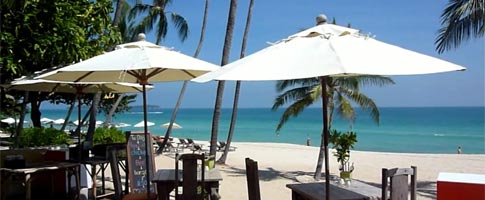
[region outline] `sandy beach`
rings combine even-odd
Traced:
[[[220,193],[223,200],[232,200],[247,199],[247,191],[244,159],[248,157],[258,161],[260,178],[260,186],[262,199],[291,199],[291,190],[286,188],[286,184],[301,181],[310,181],[315,169],[318,153],[318,148],[292,144],[276,143],[244,143],[236,142],[232,145],[238,147],[236,151],[230,152],[226,165],[217,165],[223,176],[223,181],[220,182]],[[355,169],[352,178],[380,187],[381,177],[381,168],[388,168],[418,166],[418,199],[436,199],[436,181],[440,172],[451,172],[464,173],[485,174],[485,154],[425,154],[391,153],[351,151],[351,159],[355,164]],[[157,169],[174,168],[174,154],[157,155],[155,159]],[[330,171],[332,175],[338,174],[338,165],[334,156],[330,156]],[[191,152],[186,149],[186,153]]]

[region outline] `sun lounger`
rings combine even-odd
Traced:
[[[222,152],[223,150],[224,152],[225,148],[227,148],[227,144],[226,143],[222,141],[218,141],[217,144],[217,150]],[[235,151],[237,148],[238,147],[230,146],[228,150],[231,151]]]

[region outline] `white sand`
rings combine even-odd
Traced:
[[[238,150],[230,152],[226,165],[216,165],[223,175],[223,179],[220,183],[220,194],[224,200],[232,200],[247,199],[247,191],[244,159],[248,157],[258,161],[260,178],[260,186],[262,199],[291,199],[291,192],[285,185],[296,182],[296,177],[300,180],[313,176],[318,154],[318,148],[291,144],[269,143],[232,143]],[[485,174],[485,155],[449,154],[429,154],[387,153],[351,151],[351,159],[355,164],[355,169],[353,173],[353,178],[372,184],[380,185],[381,177],[381,168],[388,168],[418,166],[418,199],[436,199],[436,181],[440,172],[451,172],[464,173]],[[156,165],[157,169],[168,168],[174,168],[173,154],[156,156]],[[334,175],[338,174],[338,169],[335,157],[330,153],[330,172]],[[191,153],[187,149],[185,153]]]

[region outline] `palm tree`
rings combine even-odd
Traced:
[[[216,155],[216,151],[218,132],[219,120],[221,112],[222,99],[225,83],[225,81],[218,81],[218,85],[216,95],[216,99],[213,114],[213,118],[211,135],[210,146],[210,150],[209,155],[214,156]],[[231,0],[227,25],[226,32],[223,49],[221,64],[223,66],[228,63],[230,52],[233,32],[234,30],[235,21],[237,6],[237,0]]]
[[[379,111],[374,101],[359,91],[362,85],[368,85],[383,86],[389,84],[394,84],[393,80],[387,77],[370,75],[361,75],[355,76],[326,77],[326,84],[328,108],[329,112],[328,117],[329,126],[331,126],[332,119],[335,111],[344,118],[354,122],[356,114],[351,102],[355,103],[365,110],[369,111],[375,122],[379,123]],[[319,78],[306,78],[308,79],[286,80],[277,82],[277,92],[282,93],[276,97],[272,110],[275,110],[286,104],[291,104],[284,112],[277,126],[276,131],[279,131],[283,126],[292,116],[296,117],[307,107],[316,102],[321,98],[322,90]],[[322,165],[324,156],[324,141],[322,136],[319,155],[315,172],[314,178],[318,180],[321,176]]]
[[[472,36],[478,38],[483,36],[485,32],[485,2],[482,0],[449,0],[449,3],[441,15],[441,22],[442,28],[439,29],[439,34],[435,41],[436,49],[440,54],[447,50],[458,47],[462,41],[467,40]]]
[[[164,138],[169,138],[170,136],[174,121],[175,121],[176,115],[180,106],[182,100],[188,83],[188,81],[184,81],[177,101],[174,109],[171,116],[169,127],[168,127]],[[209,4],[209,0],[206,0],[202,25],[201,32],[199,40],[199,43],[196,50],[193,57],[197,58],[201,50],[205,34],[207,19]],[[160,149],[164,149],[168,140],[164,139],[160,147]],[[159,151],[162,152],[164,151]]]
[[[162,39],[164,39],[167,33],[168,25],[168,20],[166,14],[170,14],[171,21],[175,26],[177,28],[178,34],[183,42],[187,37],[189,32],[188,24],[184,17],[174,12],[166,11],[165,8],[172,3],[172,0],[154,0],[152,5],[142,3],[141,1],[136,4],[132,9],[129,18],[133,19],[143,13],[146,13],[147,15],[141,19],[138,25],[135,29],[135,34],[142,33],[147,33],[153,30],[153,26],[157,26],[156,35],[156,44],[159,44]]]
[[[236,81],[233,104],[233,108],[230,125],[228,135],[226,142],[226,146],[223,153],[221,157],[219,158],[218,163],[225,164],[231,143],[234,131],[236,121],[238,105],[239,95],[240,91],[241,81]],[[248,12],[245,29],[244,33],[243,38],[240,55],[240,58],[243,58],[245,56],[245,52],[247,40],[251,19],[253,6],[254,4],[254,0],[251,0],[249,6]]]

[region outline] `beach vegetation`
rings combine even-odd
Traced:
[[[218,134],[219,121],[221,113],[222,101],[225,84],[225,81],[218,81],[216,94],[216,98],[214,108],[211,131],[210,148],[209,155],[214,156],[216,155],[217,148]],[[237,0],[231,0],[229,9],[227,25],[225,37],[224,42],[221,63],[221,67],[229,63],[230,53],[235,23],[236,14],[237,8]]]
[[[241,85],[241,81],[236,81],[236,83],[234,91],[234,98],[233,102],[231,119],[227,138],[226,142],[226,146],[224,149],[223,153],[220,158],[219,157],[218,163],[225,164],[228,155],[234,132],[237,115],[238,106],[240,90]],[[248,12],[246,22],[243,38],[241,47],[240,58],[243,58],[245,55],[245,50],[248,36],[252,13],[253,8],[254,4],[254,0],[251,0],[249,4]]]
[[[157,30],[155,31],[156,39],[156,44],[160,44],[161,40],[165,38],[168,28],[169,16],[178,33],[180,39],[183,41],[188,37],[189,31],[188,23],[184,17],[175,12],[166,10],[166,7],[172,3],[172,0],[156,0],[151,4],[146,4],[140,1],[132,8],[128,17],[130,19],[134,19],[138,17],[142,16],[137,25],[134,29],[134,33],[133,37],[139,33],[147,33],[152,31],[155,25]]]
[[[19,147],[39,147],[43,146],[64,145],[70,144],[72,143],[68,136],[65,132],[58,130],[54,128],[43,128],[34,127],[30,128],[24,128],[22,133],[20,136],[20,140]]]
[[[56,66],[65,66],[78,61],[89,58],[102,53],[120,40],[118,31],[110,24],[111,20],[112,1],[103,0],[99,1],[87,1],[81,0],[67,1],[63,0],[53,1],[39,1],[26,0],[22,1],[1,1],[2,11],[2,31],[0,35],[2,42],[2,51],[0,80],[5,83],[24,75],[32,75],[36,71]],[[29,98],[31,118],[34,127],[40,127],[41,113],[39,109],[42,102],[55,97],[47,93],[29,92]],[[17,99],[21,99],[24,94],[13,91],[8,91]],[[71,102],[73,98],[69,95],[62,98]]]
[[[184,95],[189,81],[185,80],[187,81],[184,81],[181,88],[180,93],[173,111],[172,112],[170,120],[170,124],[166,131],[164,139],[165,138],[170,138],[171,131],[172,131],[173,124],[176,118],[177,113],[179,109]],[[209,0],[205,0],[204,14],[203,16],[201,30],[198,44],[194,54],[194,58],[197,58],[201,50],[205,35],[207,20],[209,4]],[[160,148],[164,149],[167,143],[167,140],[163,140],[163,141]]]
[[[93,135],[93,145],[105,144],[120,143],[125,143],[126,141],[126,137],[124,133],[120,130],[114,127],[100,127],[95,130],[95,131]]]
[[[454,48],[458,48],[462,42],[468,40],[473,37],[478,38],[482,37],[485,33],[485,4],[483,0],[449,0],[448,6],[443,11],[441,17],[441,27],[438,31],[438,35],[435,40],[436,50],[441,53]]]
[[[349,121],[352,124],[355,120],[357,115],[354,105],[358,106],[364,111],[369,112],[374,122],[379,123],[379,110],[377,106],[371,98],[359,91],[362,86],[383,86],[395,83],[390,77],[371,75],[356,75],[354,76],[346,76],[326,77],[326,84],[327,99],[323,100],[328,102],[328,119],[329,131],[331,129],[334,113]],[[308,79],[287,80],[277,81],[276,88],[279,94],[275,100],[272,109],[275,110],[285,105],[290,104],[283,113],[276,128],[278,132],[291,117],[297,117],[304,109],[317,102],[321,99],[322,87],[318,78],[306,78]],[[324,156],[324,141],[323,136],[320,145],[320,150],[314,177],[316,180],[320,179]]]

